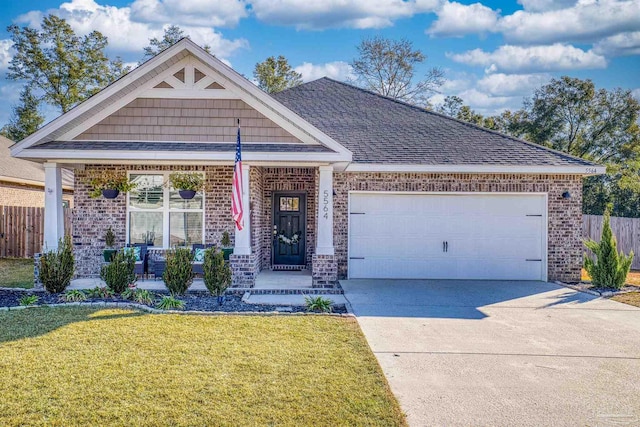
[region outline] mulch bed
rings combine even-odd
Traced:
[[[241,295],[226,295],[222,305],[217,304],[217,297],[213,296],[206,292],[191,292],[176,298],[185,302],[185,307],[184,311],[235,312],[290,312],[294,313],[307,312],[306,306],[282,306],[272,305],[250,304],[243,302]],[[52,294],[45,291],[29,290],[12,290],[0,289],[0,307],[14,307],[20,305],[20,299],[26,295],[39,295],[38,305],[57,304],[62,303],[61,294]],[[133,301],[123,299],[118,297],[112,298],[87,298],[86,302],[109,302],[132,303]],[[338,313],[342,314],[347,313],[346,307],[342,304],[337,304],[333,306],[333,313]],[[159,301],[162,296],[170,295],[168,291],[153,291],[154,294],[158,296],[155,300]],[[155,309],[155,304],[147,306]]]
[[[623,286],[621,289],[605,288],[598,288],[594,286],[589,282],[579,282],[575,283],[564,283],[564,285],[575,290],[588,293],[599,296],[608,297],[614,296],[620,294],[632,292],[639,292],[640,290],[639,286],[627,285]]]

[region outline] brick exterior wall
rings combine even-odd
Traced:
[[[124,172],[131,171],[201,171],[205,173],[205,243],[219,244],[223,232],[228,230],[233,244],[234,236],[234,225],[230,213],[233,166],[185,166],[129,165],[87,165],[84,170],[77,170],[75,176],[75,205],[73,209],[73,238],[77,267],[76,271],[79,277],[94,277],[99,275],[102,252],[105,247],[103,234],[110,226],[116,236],[116,247],[123,247],[126,242],[126,196],[122,194],[112,201],[101,197],[93,199],[87,195],[91,189],[87,182],[92,171],[108,169]]]
[[[335,256],[331,255],[315,255],[314,253],[312,260],[312,287],[334,287],[337,280],[337,260]]]
[[[306,219],[307,223],[305,252],[307,268],[311,268],[313,254],[315,250],[317,192],[318,190],[317,168],[263,168],[263,222],[264,226],[262,234],[263,238],[262,268],[269,268],[271,264],[271,259],[273,236],[272,232],[273,220],[273,192],[297,191],[306,194]]]
[[[334,199],[334,242],[339,278],[346,278],[348,265],[347,255],[348,235],[348,191],[479,192],[539,192],[548,194],[548,280],[579,281],[583,249],[581,232],[582,220],[582,177],[574,175],[531,175],[509,174],[429,174],[407,173],[334,173],[334,188],[336,192]],[[571,198],[563,199],[561,194],[565,191],[571,192]]]
[[[6,182],[0,182],[0,205],[7,206],[34,207],[44,207],[44,191],[43,187]],[[72,208],[73,205],[73,196],[71,192],[66,189],[63,194],[63,200],[67,200]]]

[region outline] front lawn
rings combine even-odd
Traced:
[[[76,307],[52,308],[43,307],[0,313],[0,397],[0,425],[227,425],[231,426],[246,425],[405,425],[404,417],[375,359],[354,319],[316,316],[232,316],[154,315],[133,311],[80,308]]]
[[[629,292],[613,296],[611,299],[618,302],[624,303],[638,307],[640,307],[640,292]]]
[[[0,287],[23,288],[32,288],[34,279],[34,263],[33,259],[9,258],[0,258]]]

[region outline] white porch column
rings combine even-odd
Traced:
[[[243,187],[243,192],[242,196],[244,225],[243,229],[239,230],[235,226],[235,245],[233,254],[238,255],[251,255],[251,243],[250,239],[251,231],[251,224],[250,219],[251,215],[250,208],[250,172],[250,165],[243,165],[242,175]]]
[[[317,238],[316,255],[334,255],[333,234],[333,166],[319,166],[319,189],[318,210],[317,233]]]
[[[45,177],[45,206],[44,229],[44,246],[43,251],[48,250],[54,250],[58,248],[59,239],[63,238],[64,234],[64,225],[62,195],[62,188],[61,169],[59,164],[53,163],[44,163]]]

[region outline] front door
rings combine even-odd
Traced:
[[[306,223],[306,195],[303,193],[275,193],[273,200],[273,216],[274,220],[273,227],[273,265],[305,265]]]

